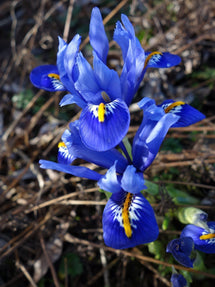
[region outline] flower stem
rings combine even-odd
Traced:
[[[132,161],[131,157],[128,152],[125,145],[124,144],[122,140],[119,144],[119,146],[126,157],[130,165],[131,163],[132,165]]]

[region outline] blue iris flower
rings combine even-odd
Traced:
[[[204,223],[205,227],[192,224],[187,225],[182,231],[179,239],[174,239],[168,243],[166,251],[171,252],[173,256],[178,262],[186,267],[190,267],[193,268],[193,264],[195,261],[195,257],[191,258],[196,254],[192,251],[198,250],[205,253],[215,253],[215,222],[211,222]]]
[[[183,277],[184,276],[176,272],[175,271],[172,275],[170,280],[172,284],[172,287],[184,287],[188,286],[187,283],[186,279]]]
[[[172,254],[176,261],[177,261],[184,266],[189,268],[193,268],[193,264],[195,260],[195,258],[192,258],[192,252],[194,249],[194,243],[192,238],[190,237],[182,237],[178,239],[174,239],[169,242],[167,246],[166,252],[168,252],[172,253]]]
[[[213,221],[209,221],[211,222],[207,222],[207,228],[205,228],[190,224],[188,225],[182,230],[181,237],[191,237],[194,243],[195,249],[205,253],[215,253],[215,222]]]
[[[76,35],[69,44],[59,37],[59,44],[57,56],[57,65],[46,65],[37,67],[31,72],[30,79],[35,86],[49,91],[68,91],[69,93],[61,100],[60,105],[62,106],[75,103],[83,109],[80,118],[80,136],[85,145],[90,149],[100,151],[104,151],[112,148],[119,144],[128,131],[130,120],[130,116],[128,108],[142,80],[147,68],[152,67],[162,68],[174,66],[180,63],[180,57],[169,53],[151,52],[146,54],[136,36],[132,25],[126,16],[122,15],[122,24],[117,22],[114,34],[114,40],[121,46],[124,63],[120,77],[115,70],[109,69],[106,63],[109,45],[102,21],[102,17],[98,8],[93,8],[91,17],[89,34],[91,46],[93,47],[93,69],[79,50],[81,39],[80,35]]]
[[[140,43],[138,39],[136,38],[134,29],[127,16],[123,14],[121,17],[122,23],[118,21],[116,24],[116,30],[115,28],[113,39],[117,42],[120,47],[122,51],[122,55],[124,63],[121,75],[120,76],[120,80],[122,88],[122,92],[124,101],[129,105],[138,89],[147,69],[150,68],[168,68],[177,65],[181,62],[181,58],[179,56],[166,52],[163,53],[159,52],[145,52]]]
[[[132,154],[132,158],[126,153],[126,149],[121,144],[120,146],[127,157],[124,157],[118,150],[114,148],[110,150],[101,152],[91,150],[82,142],[80,134],[80,120],[70,124],[70,129],[65,131],[62,137],[62,141],[59,145],[58,159],[58,163],[42,160],[40,162],[42,168],[47,168],[65,172],[74,175],[98,181],[100,188],[113,194],[108,201],[103,213],[103,219],[104,241],[109,246],[118,249],[126,248],[150,242],[156,240],[159,232],[153,209],[147,200],[143,196],[141,191],[146,188],[144,181],[143,172],[153,161],[168,130],[180,117],[170,113],[166,114],[162,107],[157,107],[152,100],[145,98],[144,103],[142,101],[140,105],[144,112],[143,121],[133,141]],[[109,170],[103,175],[84,167],[70,165],[77,157],[93,163]]]

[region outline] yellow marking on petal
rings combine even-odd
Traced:
[[[63,147],[65,148],[66,146],[64,142],[60,142],[58,145],[58,148]]]
[[[129,238],[132,236],[132,231],[130,222],[129,217],[129,208],[131,203],[132,197],[133,195],[130,193],[128,193],[126,197],[122,211],[122,216],[124,228],[126,236]]]
[[[151,58],[155,55],[162,55],[162,53],[160,52],[156,51],[151,53],[146,57],[144,65],[144,69],[145,69],[149,62]]]
[[[54,78],[55,79],[60,80],[60,76],[58,74],[52,73],[50,73],[49,72],[48,77],[53,79]]]
[[[105,104],[104,103],[100,103],[98,107],[98,118],[99,122],[104,122],[105,112]]]
[[[206,234],[199,237],[200,240],[206,240],[210,239],[215,238],[215,233],[209,233],[211,234]]]
[[[186,104],[185,103],[181,101],[176,101],[178,102],[174,102],[171,104],[166,108],[165,108],[164,112],[165,110],[165,113],[167,113],[175,107],[178,106]]]

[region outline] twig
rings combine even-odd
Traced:
[[[54,268],[54,267],[46,250],[46,248],[44,240],[41,231],[40,233],[40,241],[42,249],[46,258],[48,264],[51,271],[55,286],[58,287],[60,287],[60,284],[59,284],[55,269]]]
[[[93,284],[102,276],[105,271],[110,269],[118,262],[120,258],[118,257],[116,258],[107,265],[92,278],[87,282],[88,287],[89,286]]]
[[[75,0],[70,0],[69,6],[68,8],[67,15],[65,23],[64,31],[63,35],[63,39],[67,42],[69,33],[70,25],[72,17],[73,7]]]
[[[41,96],[43,95],[44,91],[42,90],[40,90],[32,99],[25,108],[19,116],[18,114],[18,117],[13,121],[9,127],[5,132],[2,138],[2,140],[6,142],[9,136],[13,131],[14,133],[15,128],[25,114],[33,107],[35,103],[40,97]]]
[[[26,213],[29,213],[33,211],[38,210],[47,206],[54,205],[52,204],[57,204],[62,201],[72,197],[74,197],[78,195],[82,192],[78,191],[76,192],[75,192],[68,194],[62,196],[57,198],[51,199],[53,200],[46,201],[42,203],[27,210],[26,209]],[[84,190],[84,193],[90,193],[98,190],[97,186],[96,188],[92,188],[90,189]]]
[[[3,250],[7,249],[0,257],[0,260],[12,253],[12,252],[25,242],[25,240],[29,238],[30,236],[34,234],[35,230],[36,231],[50,219],[53,215],[49,213],[47,215],[35,225],[35,223],[28,227],[19,235],[15,237],[6,244],[5,244],[3,248],[0,249],[0,252],[5,251]],[[7,248],[12,245],[15,241],[15,244],[11,247],[8,249]],[[17,241],[19,242],[16,242]]]
[[[20,2],[18,1],[13,1],[11,5],[11,6],[10,12],[12,20],[11,31],[11,48],[14,62],[17,57],[16,48],[16,41],[15,37],[17,22],[17,20],[15,12],[16,5]]]
[[[24,275],[30,283],[32,287],[37,287],[37,286],[30,274],[23,264],[21,264],[18,256],[18,252],[16,252],[16,256],[17,258],[16,263],[16,267],[21,270]]]

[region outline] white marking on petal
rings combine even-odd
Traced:
[[[150,59],[148,65],[151,64],[157,64],[157,62],[159,62],[162,56],[162,54],[154,54]]]
[[[115,109],[116,109],[118,104],[118,100],[115,100],[115,101],[108,103],[105,104],[105,114],[106,116],[110,114],[113,114]],[[89,110],[93,114],[95,118],[98,118],[98,109],[99,105],[88,104]]]
[[[178,106],[174,106],[169,112],[174,113],[180,113],[183,108],[183,105],[176,105]],[[166,109],[167,108],[174,103],[166,103],[168,104],[163,104],[162,107],[165,111]]]
[[[202,237],[202,235],[215,234],[215,229],[213,228],[209,228],[209,232],[207,231],[203,231],[201,235]],[[208,245],[209,243],[210,245],[215,244],[215,237],[213,238],[208,239],[204,239]]]
[[[144,204],[137,195],[133,195],[132,198],[132,200],[128,210],[129,214],[129,218],[131,227],[135,229],[137,228],[137,224],[136,226],[135,222],[139,221],[141,217],[141,213],[138,211],[141,210],[144,206]],[[123,205],[125,201],[127,193],[125,193],[125,195],[122,200],[122,204],[120,206],[113,203],[112,204],[110,207],[114,216],[113,221],[117,220],[119,224],[122,228],[124,228],[122,214],[123,209]]]

